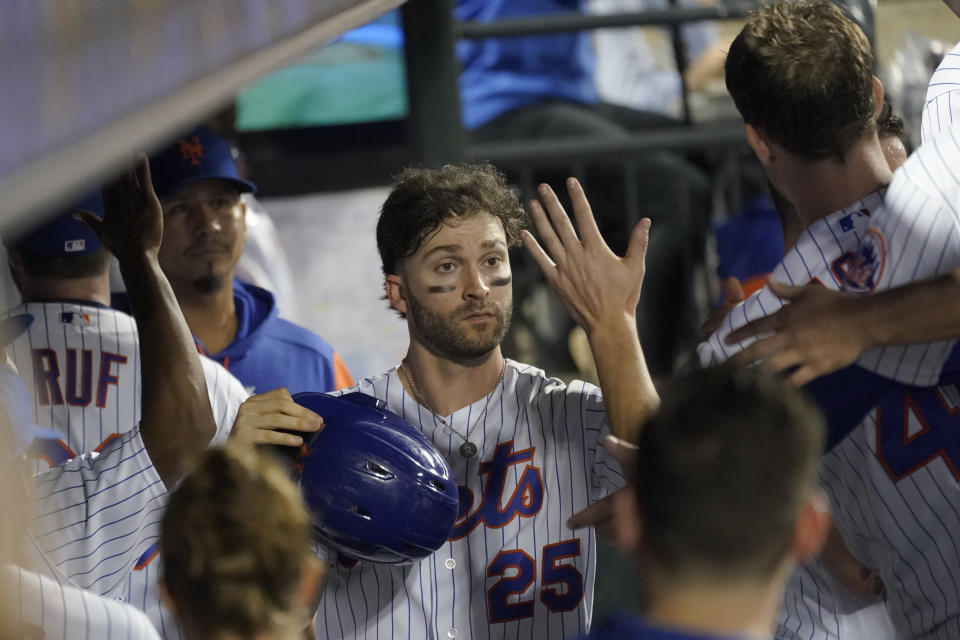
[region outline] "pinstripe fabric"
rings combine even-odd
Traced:
[[[90,592],[63,585],[53,580],[17,567],[5,566],[0,569],[0,589],[5,597],[0,602],[0,629],[10,629],[13,633],[8,637],[25,638],[43,638],[50,640],[159,640],[159,636],[143,613],[130,606],[99,597]]]
[[[22,313],[32,314],[35,319],[31,328],[6,348],[30,392],[33,414],[39,425],[51,427],[63,434],[61,451],[62,459],[36,460],[35,473],[44,471],[75,454],[93,451],[112,436],[125,433],[140,421],[141,380],[139,373],[139,348],[136,324],[132,316],[100,305],[69,302],[25,303],[7,311],[5,317]],[[226,441],[239,407],[248,395],[239,381],[221,366],[205,356],[200,357],[217,428],[212,446]],[[89,366],[84,361],[84,351],[90,351]]]
[[[41,501],[56,505],[36,511],[35,535],[42,548],[49,551],[53,563],[80,586],[127,601],[145,612],[163,637],[180,638],[179,630],[159,598],[156,544],[166,494],[144,450],[133,451],[127,441],[118,452],[109,438],[128,433],[139,422],[141,389],[139,343],[133,316],[101,306],[67,302],[24,303],[6,314],[31,313],[35,319],[30,329],[7,348],[29,390],[34,415],[39,425],[50,426],[63,434],[62,447],[34,464]],[[199,355],[217,429],[210,446],[226,443],[240,405],[248,395],[241,383],[217,362]],[[93,451],[106,443],[101,455],[59,472],[55,481],[42,472],[75,454]],[[117,381],[106,385],[102,406],[98,406],[98,389],[104,378],[100,373],[105,352],[116,355],[107,373]],[[88,403],[70,402],[70,395],[81,399],[86,393],[84,379],[91,378]],[[90,376],[83,375],[83,350],[90,351]],[[76,375],[70,376],[71,360]],[[143,484],[147,476],[152,484]]]
[[[960,43],[958,43],[944,58],[930,79],[921,117],[921,140],[924,142],[953,126],[954,122],[960,121]]]
[[[776,637],[780,640],[828,640],[841,639],[860,640],[894,638],[889,617],[883,604],[857,601],[836,584],[815,561],[805,566],[798,567],[788,581],[785,596],[777,615]],[[883,206],[884,192],[880,191],[811,224],[773,272],[774,279],[792,284],[817,282],[830,289],[839,290],[846,257],[854,256],[874,212]],[[697,349],[703,365],[722,362],[749,345],[750,341],[728,346],[722,341],[728,333],[754,319],[772,314],[782,306],[781,301],[766,286],[730,312],[721,327]],[[831,484],[836,476],[826,472],[827,460],[821,473],[821,484],[830,496],[833,510],[839,508]]]
[[[887,193],[887,205],[878,210],[870,224],[871,244],[885,248],[878,257],[881,270],[875,286],[876,290],[882,290],[948,273],[960,266],[960,178],[957,173],[960,161],[960,131],[953,127],[925,142],[895,174]],[[912,385],[929,386],[937,383],[942,368],[956,344],[957,340],[945,340],[926,344],[885,347],[868,352],[860,360],[861,365],[886,377]]]
[[[960,564],[960,481],[960,448],[953,444],[960,425],[960,393],[953,385],[924,391],[904,389],[870,414],[849,436],[824,457],[820,478],[831,499],[835,523],[857,560],[877,570],[886,585],[887,604],[898,638],[956,638],[960,619],[960,581],[956,569]],[[953,127],[930,139],[896,172],[881,205],[875,207],[865,228],[861,223],[855,259],[860,266],[854,278],[846,278],[842,285],[856,293],[885,289],[951,272],[960,266],[960,178],[960,133]],[[924,344],[881,348],[863,355],[860,364],[891,379],[923,386],[935,384],[956,340]],[[703,361],[728,355],[718,352],[716,336],[700,349]],[[779,307],[779,301],[766,299],[761,291],[757,299],[765,301],[766,310],[755,312],[769,314]],[[731,312],[731,322],[739,326],[744,313]],[[829,288],[837,288],[836,278],[822,281]]]
[[[597,444],[601,436],[609,431],[599,389],[578,381],[567,386],[538,369],[508,360],[503,380],[492,395],[445,417],[455,429],[468,432],[480,453],[469,461],[457,455],[461,439],[444,433],[443,425],[406,393],[395,370],[362,381],[355,389],[387,401],[388,408],[422,429],[450,462],[459,484],[473,495],[468,513],[476,512],[492,473],[479,473],[480,465],[493,460],[496,451],[529,452],[530,458],[506,468],[503,491],[496,505],[509,514],[493,526],[484,519],[466,533],[456,527],[451,540],[435,554],[407,568],[360,563],[352,568],[332,563],[316,626],[319,638],[423,639],[428,638],[576,638],[588,629],[591,615],[595,564],[595,541],[592,529],[575,532],[566,527],[566,519],[624,483],[619,468]],[[510,517],[509,507],[516,492],[524,506],[543,502],[536,512]],[[502,597],[502,581],[519,577],[531,581],[509,597]],[[582,585],[582,598],[563,600],[573,586],[575,594],[581,586],[554,580],[578,575]],[[503,552],[523,564],[498,571],[494,560]],[[513,606],[521,609],[529,602],[529,612],[519,611],[511,621],[491,622]],[[562,557],[552,545],[564,541],[580,552]],[[553,612],[547,603],[559,604],[557,596],[569,610]],[[471,516],[465,515],[456,524],[461,528]],[[533,476],[538,482],[524,485]]]
[[[35,476],[34,514],[29,533],[51,567],[78,586],[98,594],[113,597],[123,595],[126,574],[131,571],[138,557],[158,538],[160,517],[166,498],[166,490],[150,461],[136,428],[110,442],[101,452],[81,455],[59,467]]]

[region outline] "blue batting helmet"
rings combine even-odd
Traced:
[[[447,540],[458,513],[458,489],[450,466],[430,441],[406,420],[386,410],[383,402],[362,393],[352,393],[337,397],[319,393],[301,393],[292,396],[296,402],[323,417],[325,426],[308,445],[306,453],[301,457],[300,487],[313,519],[314,530],[318,541],[350,558],[388,564],[407,564],[430,555]]]

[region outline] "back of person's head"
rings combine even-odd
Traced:
[[[874,56],[864,32],[835,5],[826,1],[790,0],[768,5],[751,12],[743,28],[730,47],[725,66],[726,85],[745,123],[765,133],[771,140],[797,156],[810,160],[836,158],[842,161],[847,150],[875,125],[876,106],[873,82]]]
[[[713,584],[760,583],[773,579],[787,563],[801,516],[812,500],[816,471],[823,448],[825,429],[818,411],[796,390],[756,369],[724,366],[699,370],[676,379],[663,394],[659,412],[641,431],[635,482],[641,525],[641,548],[651,574],[671,583]]]
[[[105,214],[101,193],[97,191],[86,195],[69,205],[42,224],[26,233],[8,240],[7,244],[19,276],[65,280],[107,275],[112,255],[100,242],[94,231],[84,222],[74,217],[78,211],[89,211],[101,217]]]
[[[240,638],[296,633],[308,624],[309,581],[315,576],[309,519],[297,488],[276,463],[251,450],[236,446],[208,450],[195,468],[172,493],[162,522],[161,545],[164,589],[188,635],[195,637],[215,637],[222,634]]]
[[[461,220],[485,212],[499,219],[503,225],[509,247],[514,247],[520,244],[520,232],[525,225],[526,217],[522,207],[500,171],[488,163],[472,164],[446,165],[438,169],[407,168],[397,176],[392,190],[382,207],[377,227],[377,241],[384,275],[398,274],[399,261],[415,254],[431,235],[448,219]]]

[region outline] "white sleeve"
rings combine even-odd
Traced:
[[[66,638],[81,640],[99,640],[105,638],[124,638],[128,640],[159,640],[159,635],[142,612],[131,606],[101,597],[87,591],[63,585],[21,568],[9,566],[3,569],[3,587],[9,589],[1,610],[6,622],[17,621],[23,631],[28,632],[29,637]]]
[[[960,44],[947,54],[933,74],[929,82],[921,117],[921,141],[925,142],[943,131],[952,127],[955,122],[960,122]]]
[[[612,433],[600,389],[593,385],[579,381],[574,381],[567,387],[566,400],[566,415],[578,415],[585,438],[585,453],[587,465],[590,471],[589,478],[589,502],[594,502],[603,498],[626,484],[626,479],[619,463],[608,454],[601,444],[602,438]]]
[[[201,354],[200,358],[202,364],[212,411],[217,425],[217,430],[209,446],[217,446],[225,444],[229,437],[240,406],[250,395],[239,380],[220,364]]]
[[[960,71],[953,72],[959,75],[950,81],[956,88],[942,93],[926,102],[923,108],[921,118],[921,142],[924,143],[947,129],[953,127],[955,123],[960,123]]]
[[[80,587],[101,595],[113,595],[122,590],[127,575],[141,555],[158,540],[161,520],[168,493],[148,455],[137,427],[112,441],[99,453],[88,453],[35,477],[34,516],[29,533],[48,560],[58,571]]]
[[[861,240],[857,262],[859,280],[845,283],[845,288],[856,294],[886,290],[910,283],[930,279],[960,268],[960,233],[955,212],[946,209],[941,198],[930,194],[910,181],[910,173],[900,170],[888,190],[885,205],[871,218],[871,225]],[[902,383],[918,386],[929,386],[938,383],[941,372],[957,341],[942,340],[935,342],[881,347],[865,353],[858,361],[864,368]],[[925,169],[922,157],[909,168],[913,173],[921,172]],[[943,139],[938,138],[924,146],[931,149]]]

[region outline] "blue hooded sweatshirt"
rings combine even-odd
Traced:
[[[231,344],[217,354],[210,354],[197,339],[198,350],[221,364],[240,380],[250,393],[261,393],[283,386],[292,394],[307,391],[324,392],[351,386],[353,382],[339,356],[327,342],[309,330],[279,318],[274,297],[269,291],[234,279],[234,296],[237,319],[237,333]]]

